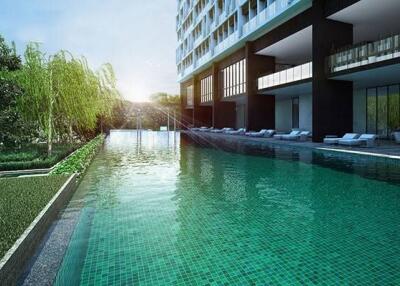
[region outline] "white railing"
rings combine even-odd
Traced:
[[[331,72],[336,72],[353,68],[374,63],[379,62],[390,59],[400,57],[400,35],[395,35],[381,40],[352,47],[341,51],[334,54],[329,57],[329,68]]]
[[[245,24],[243,26],[243,36],[247,35],[254,31],[259,27],[263,26],[264,25],[271,20],[291,6],[295,3],[301,1],[299,0],[277,0],[269,5],[258,14],[250,20]]]
[[[226,17],[225,11],[224,11],[219,15],[218,19],[218,23],[221,24],[222,24]]]
[[[209,51],[206,53],[197,60],[196,67],[200,67],[201,66],[207,62],[211,59],[211,52]]]
[[[245,35],[253,31],[257,28],[257,16],[254,17],[245,24],[243,26],[243,35]]]
[[[195,40],[193,46],[196,47],[203,41],[204,37],[203,38],[203,33],[199,33],[201,34],[199,35],[198,36]]]
[[[311,62],[291,68],[278,72],[258,78],[258,88],[259,90],[276,86],[289,83],[298,81],[311,78],[312,76],[312,62]]]
[[[220,43],[214,48],[214,55],[216,55],[220,53],[230,47],[235,43],[236,43],[238,39],[238,35],[237,31],[235,31]]]

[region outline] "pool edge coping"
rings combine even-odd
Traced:
[[[58,215],[60,211],[72,196],[77,187],[77,178],[78,174],[75,173],[70,176],[53,197],[39,213],[29,226],[25,230],[22,234],[0,260],[0,284],[5,285],[15,285],[17,282],[25,266],[29,259],[35,252],[37,247],[40,243],[43,236]]]

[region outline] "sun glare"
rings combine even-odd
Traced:
[[[120,89],[123,97],[127,100],[134,102],[149,102],[151,93],[150,91],[144,88],[131,88],[127,87],[129,88]]]

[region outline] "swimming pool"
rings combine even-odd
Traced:
[[[221,150],[201,147],[164,132],[144,132],[139,143],[136,132],[112,132],[103,149],[94,160],[65,213],[73,211],[77,214],[72,233],[55,278],[55,285],[349,285],[400,285],[400,188],[396,177],[385,179],[379,170],[383,167],[369,160],[359,163],[334,157],[322,160],[321,154],[277,151],[271,156],[266,153],[262,156],[230,153]],[[399,174],[400,166],[390,166],[392,176]]]

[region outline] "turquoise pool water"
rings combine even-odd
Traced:
[[[135,132],[113,132],[107,140],[104,150],[96,157],[75,196],[83,200],[78,220],[56,278],[57,285],[400,285],[400,187],[395,183],[387,183],[379,176],[375,179],[350,170],[348,162],[343,163],[343,171],[337,161],[334,169],[319,164],[305,163],[289,154],[281,159],[223,152],[219,150],[198,147],[162,133],[144,133],[139,144]]]

